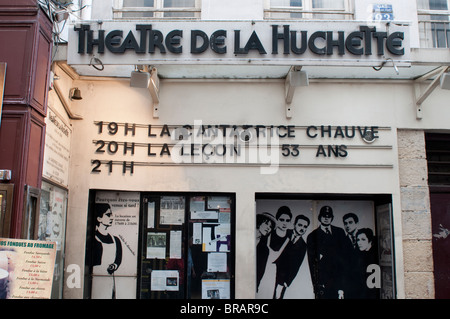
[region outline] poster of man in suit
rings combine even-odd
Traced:
[[[263,273],[259,271],[256,298],[293,299],[334,299],[379,298],[379,274],[375,222],[374,203],[370,201],[334,200],[295,200],[257,199],[257,214],[271,215],[271,231],[265,231],[264,239],[258,231],[257,250],[258,269],[264,269]]]

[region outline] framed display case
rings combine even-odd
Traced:
[[[227,194],[162,194],[161,196],[149,195],[143,195],[143,215],[141,235],[141,246],[140,271],[138,287],[138,298],[147,299],[229,299],[234,298],[234,197]]]
[[[63,280],[65,247],[65,236],[67,209],[68,191],[61,187],[55,185],[49,182],[43,181],[41,190],[40,205],[39,221],[38,240],[56,242],[56,252],[54,274],[53,278],[52,299],[62,299],[64,282]]]
[[[93,190],[91,194],[92,204],[88,215],[88,238],[86,256],[86,265],[90,270],[85,282],[88,292],[85,297],[95,299],[115,298],[148,299],[234,299],[235,235],[235,195],[218,193],[158,193]]]
[[[24,203],[24,211],[22,223],[22,238],[27,239],[37,239],[38,237],[39,216],[40,208],[40,189],[27,185],[25,186]]]
[[[0,184],[0,237],[8,238],[10,234],[11,215],[12,211],[12,205],[14,188],[14,184]]]

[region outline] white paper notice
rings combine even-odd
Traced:
[[[202,280],[202,299],[230,299],[230,280],[228,279],[225,279],[221,280]]]
[[[155,202],[148,202],[148,206],[147,223],[147,228],[154,228],[155,226]]]
[[[213,197],[208,197],[208,209],[216,209],[221,211],[225,211],[229,212],[230,210],[230,201],[228,197],[219,197],[211,196]]]
[[[150,258],[165,259],[166,255],[166,233],[156,233],[148,232],[147,235],[147,247],[146,258]]]
[[[182,231],[170,231],[170,258],[179,259],[182,257]]]
[[[151,273],[151,291],[179,291],[179,275],[178,271],[174,270],[153,270]]]
[[[202,223],[193,223],[193,242],[191,242],[195,245],[199,245],[202,244]]]
[[[184,222],[184,216],[185,210],[184,197],[161,197],[160,218],[160,224],[164,225],[165,224],[182,225]]]
[[[208,253],[207,270],[209,272],[226,272],[227,270],[227,253]]]

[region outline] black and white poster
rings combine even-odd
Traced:
[[[93,254],[93,281],[92,298],[136,298],[125,293],[129,291],[135,291],[131,287],[136,286],[139,220],[139,193],[128,192],[101,191],[96,194],[94,210],[95,218],[95,228],[92,252]]]
[[[377,245],[373,201],[349,201],[285,200],[259,199],[257,203],[256,216],[257,298],[274,299],[370,299],[379,297],[380,279],[380,269],[378,263]]]

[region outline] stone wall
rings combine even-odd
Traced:
[[[433,265],[431,219],[430,204],[429,196],[427,164],[425,146],[425,138],[423,130],[398,130],[398,143],[400,182],[401,194],[402,224],[405,295],[407,299],[434,299],[434,282]]]

